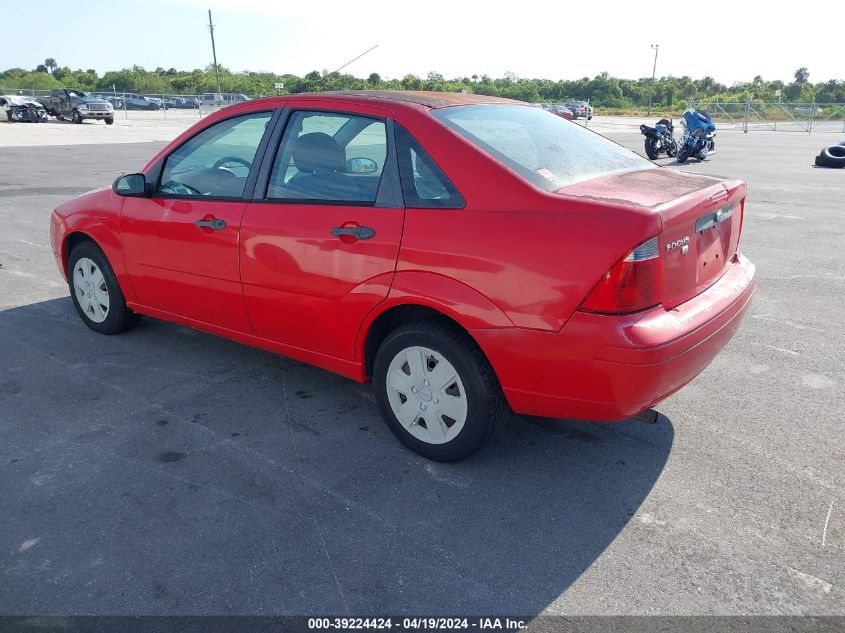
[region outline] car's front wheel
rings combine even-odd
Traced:
[[[466,333],[449,323],[436,320],[424,320],[410,323],[399,327],[386,337],[376,355],[373,376],[377,402],[389,428],[404,445],[423,456],[436,461],[453,462],[467,458],[481,447],[507,419],[509,409],[497,379],[486,357]]]
[[[82,242],[75,247],[68,258],[69,284],[70,294],[75,307],[82,320],[90,329],[103,334],[116,334],[129,329],[137,320],[137,316],[128,307],[113,270],[103,252],[93,242]]]

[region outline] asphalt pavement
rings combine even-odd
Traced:
[[[664,415],[656,426],[513,418],[494,442],[468,461],[453,465],[431,463],[404,450],[382,424],[370,388],[294,361],[150,318],[126,335],[107,337],[90,332],[78,319],[52,258],[47,231],[50,211],[61,201],[140,167],[163,142],[4,147],[0,156],[0,508],[0,614],[540,614],[845,614],[845,450],[843,430],[845,403],[845,219],[845,171],[814,168],[813,158],[823,144],[845,136],[726,131],[718,136],[718,152],[705,162],[689,161],[689,171],[744,178],[750,183],[741,248],[758,267],[759,284],[752,310],[733,340],[701,376],[656,408]],[[597,116],[590,125],[642,153],[639,120],[605,126]]]

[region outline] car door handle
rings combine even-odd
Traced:
[[[220,219],[211,219],[205,220],[201,219],[196,221],[195,225],[200,228],[209,228],[213,230],[222,230],[226,228],[227,224],[224,220]]]
[[[362,226],[355,227],[335,227],[331,229],[331,235],[336,237],[347,236],[351,236],[361,240],[366,240],[370,239],[376,235],[376,231],[370,227]]]

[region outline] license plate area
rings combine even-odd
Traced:
[[[695,224],[696,235],[697,271],[696,278],[699,283],[703,283],[717,276],[725,267],[729,258],[729,254],[734,213],[737,212],[737,204],[733,203],[715,211],[709,212],[699,217]]]

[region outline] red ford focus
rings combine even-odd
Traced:
[[[61,205],[52,215],[51,244],[78,313],[89,328],[108,335],[124,331],[142,314],[186,325],[313,364],[373,386],[388,428],[410,449],[435,460],[458,461],[479,449],[513,409],[516,413],[616,422],[645,411],[695,378],[730,339],[748,308],[755,285],[754,266],[738,251],[746,189],[744,183],[663,169],[600,136],[544,111],[516,102],[471,95],[401,92],[309,94],[245,102],[207,117],[167,146],[140,171]]]

